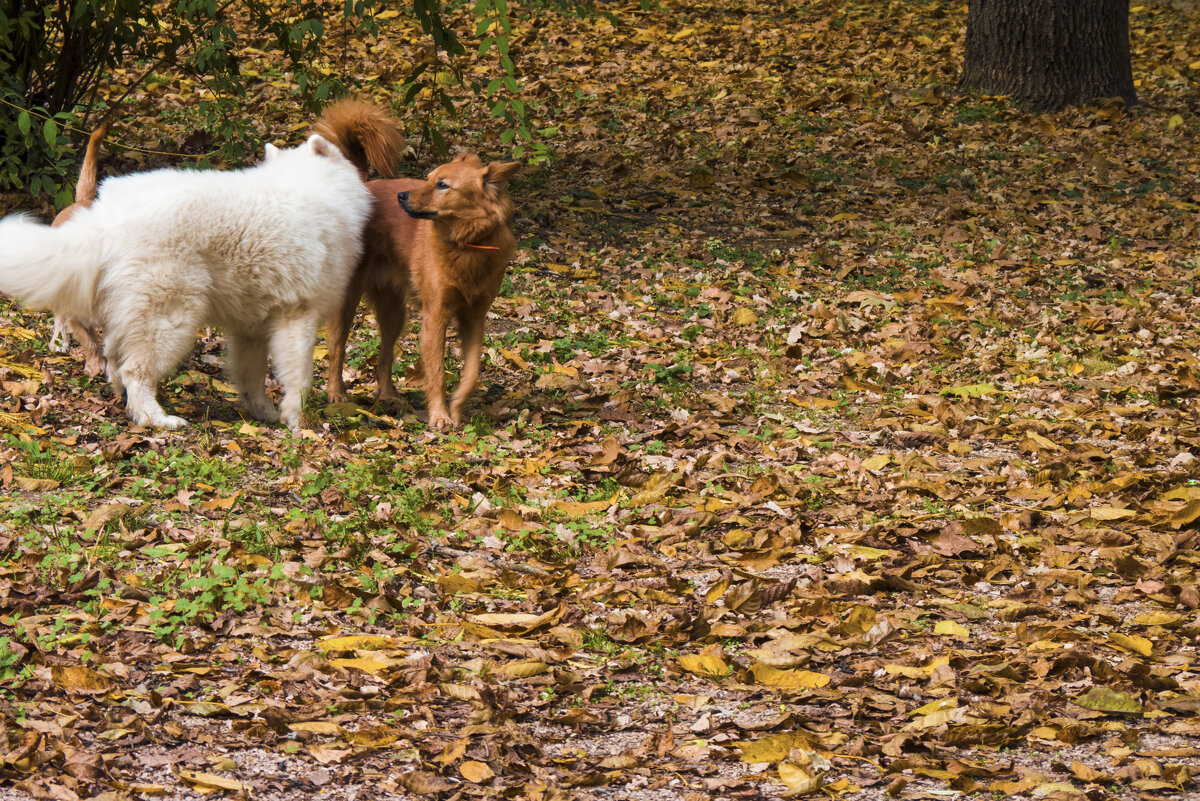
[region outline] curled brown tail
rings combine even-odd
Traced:
[[[326,106],[321,117],[314,125],[315,132],[335,143],[359,170],[365,179],[369,165],[384,177],[391,178],[397,175],[396,162],[405,147],[401,122],[388,112],[371,102],[359,99],[342,99]]]
[[[90,136],[86,150],[75,192],[75,205],[82,207],[89,207],[95,198],[98,181],[98,169],[97,164],[100,144],[107,134],[111,123],[106,120],[99,125]]]

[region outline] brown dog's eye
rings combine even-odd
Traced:
[[[446,190],[450,188],[449,184],[443,180],[439,180],[436,185],[437,190]]]

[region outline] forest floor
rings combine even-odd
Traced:
[[[1101,103],[1054,114],[1027,114],[996,98],[955,96],[965,22],[965,3],[746,3],[600,3],[589,17],[541,5],[512,7],[516,69],[552,159],[513,182],[520,250],[489,322],[484,375],[465,428],[445,435],[426,430],[423,394],[409,386],[400,405],[372,406],[373,327],[364,317],[351,344],[349,404],[326,405],[322,347],[308,430],[298,436],[244,419],[222,371],[222,332],[211,329],[159,392],[171,412],[199,422],[178,434],[133,428],[104,382],[87,378],[79,355],[48,352],[51,318],[0,300],[0,798],[245,798],[771,799],[810,794],[846,798],[1194,799],[1200,772],[1200,479],[1200,16],[1193,2],[1147,2],[1130,9],[1137,108]],[[191,87],[166,79],[136,95],[112,134],[105,175],[177,162],[122,148],[179,151],[199,127],[188,115]],[[337,64],[385,102],[419,50],[413,22],[401,14]],[[261,93],[245,106],[276,144],[295,144],[312,120],[263,52]],[[453,147],[506,157],[487,109],[465,100],[457,119],[436,121]],[[437,159],[415,135],[405,173],[422,175]],[[417,358],[412,332],[399,348],[405,366]],[[414,132],[429,108],[400,111]]]

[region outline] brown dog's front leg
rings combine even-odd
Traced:
[[[424,386],[427,400],[428,414],[428,424],[431,428],[441,431],[452,427],[453,421],[447,411],[444,393],[444,372],[445,342],[447,322],[444,311],[440,308],[430,308],[434,303],[428,303],[423,311],[420,338],[421,349],[424,372]]]
[[[488,305],[481,309],[469,309],[459,316],[458,323],[463,355],[463,365],[459,384],[451,400],[450,413],[453,422],[457,425],[462,423],[462,410],[477,384],[479,372],[484,330],[484,322]]]

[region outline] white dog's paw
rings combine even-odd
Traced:
[[[146,411],[131,409],[127,413],[134,424],[143,427],[170,430],[178,430],[187,426],[188,422],[180,417],[168,415],[159,410]]]
[[[177,416],[165,415],[160,423],[156,423],[156,427],[162,428],[168,430],[178,430],[188,426],[188,422],[184,419]]]
[[[274,423],[280,421],[280,414],[278,409],[268,401],[264,399],[260,402],[254,402],[246,404],[248,410],[252,417],[260,421],[270,423]]]

